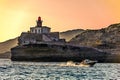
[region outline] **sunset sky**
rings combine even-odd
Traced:
[[[75,29],[99,29],[107,26],[114,23],[119,23],[120,21],[120,0],[0,0],[0,42],[2,42],[6,40],[14,38],[20,35],[22,33],[20,32],[28,31],[31,26],[35,26],[36,25],[36,21],[38,16],[41,16],[43,21],[43,25],[44,25],[48,26],[52,28],[52,31],[63,31]]]

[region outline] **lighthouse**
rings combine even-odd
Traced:
[[[37,26],[35,27],[42,27],[42,21],[40,16],[39,15],[37,22]]]
[[[39,16],[37,21],[36,22],[36,26],[35,27],[31,27],[30,30],[31,33],[41,34],[44,33],[50,33],[50,29],[52,28],[46,26],[42,26],[42,22],[44,21],[42,21],[40,16]]]
[[[54,43],[65,42],[65,39],[60,39],[59,36],[59,32],[51,32],[51,28],[46,26],[44,26],[42,25],[42,21],[41,17],[38,17],[36,23],[37,24],[33,27],[30,27],[30,31],[28,32],[22,32],[20,37],[18,39],[18,44],[21,46],[29,44],[33,44],[48,43]]]

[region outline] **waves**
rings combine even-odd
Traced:
[[[4,80],[2,79],[9,80],[20,80],[18,79],[25,80],[36,80],[34,79],[43,80],[108,80],[112,79],[110,80],[116,80],[114,79],[119,80],[120,78],[120,64],[100,64],[100,63],[95,65],[94,67],[87,67],[71,66],[61,66],[59,65],[64,64],[66,65],[66,63],[54,63],[50,62],[50,63],[45,62],[47,63],[41,62],[12,62],[8,60],[0,60],[0,80]],[[71,63],[69,64],[71,65]]]

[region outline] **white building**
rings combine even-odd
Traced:
[[[50,33],[50,28],[45,26],[41,27],[31,27],[30,29],[30,33],[40,33],[38,34],[45,33]]]

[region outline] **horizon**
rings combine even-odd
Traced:
[[[69,30],[78,29],[99,29],[107,27],[112,24],[119,23],[120,21],[120,16],[119,18],[120,10],[120,4],[119,6],[120,1],[118,0],[114,1],[114,0],[92,0],[73,0],[69,1],[61,0],[39,0],[33,1],[35,0],[29,0],[23,1],[25,0],[0,0],[0,8],[1,6],[0,13],[1,11],[0,20],[0,42],[3,42],[7,40],[12,39],[20,35],[22,31],[23,32],[27,32],[29,29],[31,27],[36,25],[36,21],[38,16],[42,16],[41,17],[43,21],[43,25],[45,25],[49,27],[51,27],[52,31],[57,31],[61,32]]]

